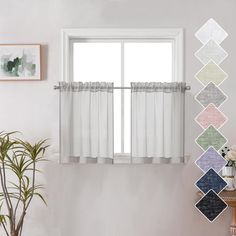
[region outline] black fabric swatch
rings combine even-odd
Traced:
[[[207,217],[209,221],[213,221],[227,206],[227,204],[212,190],[210,190],[196,205],[196,206],[200,212],[201,212]]]

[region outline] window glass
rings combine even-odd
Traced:
[[[119,87],[120,83],[121,69],[120,71],[121,63],[121,47],[120,43],[105,43],[101,42],[97,43],[89,42],[77,42],[73,44],[73,81],[80,81],[84,82],[89,81],[94,82],[98,81],[113,82]]]
[[[130,85],[130,82],[172,82],[172,42],[136,42],[134,43],[124,43],[124,64],[125,84],[126,86]]]

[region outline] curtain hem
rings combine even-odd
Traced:
[[[111,157],[69,157],[69,163],[73,163],[88,164],[112,164],[113,162],[113,158]]]
[[[132,163],[135,164],[161,164],[178,163],[184,163],[184,157],[176,157],[172,158],[160,157],[132,157],[131,160],[132,158]]]
[[[160,157],[116,157],[112,158],[108,157],[69,157],[66,162],[62,160],[60,164],[182,164],[186,163],[185,158],[186,157],[176,157],[172,158]]]

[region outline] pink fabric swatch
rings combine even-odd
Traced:
[[[196,118],[196,122],[200,125],[205,129],[210,125],[212,125],[216,128],[220,128],[226,121],[227,119],[221,111],[213,104],[209,104]]]

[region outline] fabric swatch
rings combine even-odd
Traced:
[[[210,221],[212,222],[214,220],[223,212],[223,210],[227,208],[227,204],[212,190],[211,190],[202,198],[201,198],[199,202],[195,205],[198,210]]]
[[[226,39],[228,35],[226,31],[213,19],[211,17],[195,34],[196,38],[203,44],[206,44],[209,40],[213,39],[216,43],[220,44]]]
[[[200,61],[205,65],[211,61],[211,60],[215,62],[218,66],[228,55],[228,53],[218,44],[215,41],[211,40],[210,41],[201,47],[195,54],[195,55],[199,60]]]
[[[210,169],[197,181],[195,185],[204,193],[206,193],[210,190],[212,189],[213,190],[217,193],[220,193],[227,185],[227,184],[223,179],[223,178],[218,175],[213,169]]]
[[[217,107],[219,107],[227,98],[227,97],[214,83],[210,82],[207,86],[196,95],[196,100],[205,107],[212,103]]]
[[[219,150],[227,141],[225,137],[218,131],[212,126],[209,126],[196,140],[196,142],[202,149],[206,151],[210,146],[212,146],[217,150]]]
[[[214,61],[211,61],[203,67],[195,76],[203,85],[207,85],[210,82],[214,82],[214,84],[218,85],[224,81],[228,76]]]
[[[195,119],[198,124],[203,128],[206,129],[209,125],[213,125],[215,128],[219,129],[227,120],[227,119],[221,111],[213,104],[209,104],[203,111],[199,113],[199,114]]]
[[[196,161],[195,163],[202,171],[206,173],[208,170],[212,168],[215,172],[219,173],[222,168],[227,164],[227,162],[213,147],[209,147]]]

